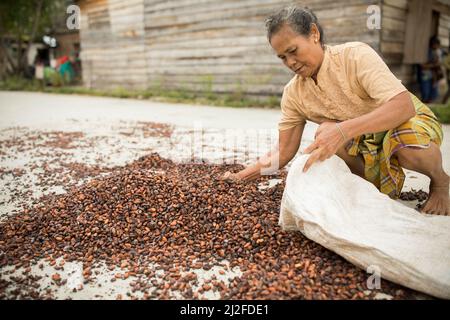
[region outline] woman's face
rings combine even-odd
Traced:
[[[311,34],[308,36],[298,35],[289,25],[284,25],[277,33],[273,35],[270,41],[272,47],[275,51],[277,55],[289,69],[305,78],[316,76],[323,60],[324,53],[320,41],[320,33],[315,25],[312,26]]]

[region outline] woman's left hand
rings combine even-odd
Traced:
[[[323,122],[319,127],[316,132],[315,136],[315,140],[310,146],[305,149],[304,153],[311,154],[307,161],[302,171],[305,172],[317,161],[324,161],[334,155],[344,143],[344,138],[338,127],[336,122]]]

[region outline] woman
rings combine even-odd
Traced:
[[[223,179],[248,181],[260,177],[261,171],[275,165],[282,169],[297,153],[307,119],[319,124],[314,143],[305,150],[310,156],[304,167],[305,172],[315,161],[323,161],[336,154],[345,161],[351,171],[376,185],[380,191],[394,198],[399,197],[405,178],[402,167],[430,176],[430,196],[421,211],[428,214],[449,215],[449,176],[443,171],[440,147],[443,137],[442,129],[432,111],[407,90],[393,74],[375,51],[368,45],[357,42],[328,47],[324,43],[324,33],[314,13],[307,8],[289,7],[267,18],[266,24],[269,42],[278,56],[289,69],[296,73],[293,79],[285,86],[281,102],[282,118],[279,124],[279,144],[277,149],[269,153],[264,161],[260,161],[235,174],[227,172]]]

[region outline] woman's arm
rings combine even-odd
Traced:
[[[395,76],[383,60],[375,50],[368,45],[354,46],[347,54],[345,62],[348,70],[348,74],[353,75],[349,80],[359,84],[370,97],[379,104],[379,107],[365,115],[336,124],[325,123],[320,126],[323,128],[317,136],[313,144],[304,151],[311,154],[305,165],[304,172],[317,160],[323,161],[334,155],[349,139],[368,133],[373,133],[385,131],[394,128],[407,121],[415,115],[415,109],[410,94],[407,90]]]
[[[409,92],[406,91],[400,94],[399,94],[383,105],[371,112],[362,116],[352,119],[340,123],[341,128],[349,139],[368,133],[373,133],[380,132],[392,129],[406,122],[410,119],[415,116],[416,112]]]
[[[334,123],[325,122],[319,128],[318,133],[313,144],[305,149],[305,153],[311,154],[306,163],[303,170],[305,172],[317,161],[323,161],[334,155],[344,143],[355,137],[368,133],[373,133],[380,132],[392,129],[404,123],[416,115],[415,108],[412,102],[409,92],[404,92],[399,94],[389,101],[373,111],[369,113],[359,117],[339,123],[340,128]]]
[[[246,181],[250,181],[256,179],[262,175],[262,173],[268,174],[284,167],[296,154],[299,148],[305,124],[301,124],[293,128],[281,131],[279,131],[279,142],[276,148],[271,151],[261,159],[256,162],[255,164],[248,167],[235,174],[227,173],[224,175],[224,179],[234,179]]]

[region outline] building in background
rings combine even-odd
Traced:
[[[262,97],[282,94],[283,87],[293,75],[272,52],[265,35],[264,19],[271,13],[280,8],[299,1],[262,0],[177,0],[167,1],[145,0],[81,0],[76,2],[81,8],[81,28],[80,32],[81,58],[83,62],[83,82],[89,88],[111,88],[120,87],[138,89],[154,88],[167,89],[178,89],[220,93],[240,92],[244,94]],[[315,11],[325,30],[325,41],[330,45],[351,41],[362,41],[368,43],[381,54],[392,70],[407,86],[414,87],[415,81],[414,65],[425,62],[429,38],[434,35],[440,36],[442,46],[449,47],[450,0],[334,0],[302,1]],[[367,10],[369,5],[376,5],[381,11],[381,29],[370,30],[366,24],[369,17]]]

